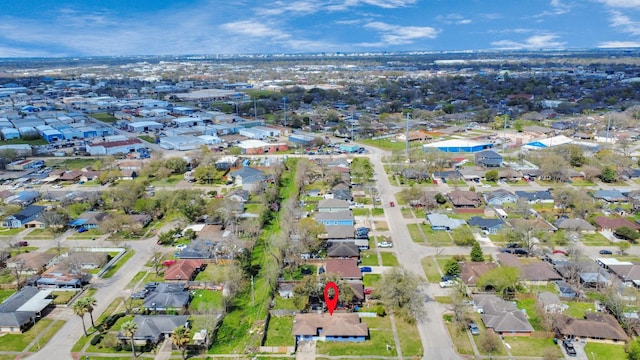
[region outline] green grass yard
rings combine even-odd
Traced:
[[[422,259],[422,265],[428,281],[431,283],[436,283],[440,282],[442,276],[438,270],[436,263],[433,257],[429,256]]]
[[[264,346],[294,346],[294,337],[292,336],[293,322],[293,316],[271,316],[269,322]]]
[[[538,357],[542,357],[546,351],[552,351],[556,356],[556,358],[562,358],[562,352],[558,345],[554,344],[551,338],[518,337],[505,337],[504,341],[509,344],[511,353],[514,356]]]
[[[584,346],[585,353],[589,355],[594,359],[626,359],[627,355],[625,350],[625,346],[621,344],[606,344],[593,342],[589,342]]]
[[[382,265],[385,266],[398,266],[398,261],[394,253],[388,252],[382,252],[380,253],[382,260]]]

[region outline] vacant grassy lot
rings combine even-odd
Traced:
[[[211,290],[196,290],[194,294],[193,299],[190,305],[190,308],[197,310],[205,306],[200,304],[206,304],[206,308],[223,309],[223,300],[221,291]]]
[[[388,252],[381,252],[380,254],[382,258],[382,265],[385,266],[398,266],[398,261],[394,253]]]
[[[90,116],[100,121],[102,121],[108,123],[113,123],[117,122],[117,117],[116,119],[113,115],[106,113],[95,113]]]
[[[294,346],[294,337],[291,335],[293,326],[293,316],[271,316],[269,321],[265,343],[264,346]]]
[[[538,311],[538,306],[535,297],[529,297],[527,298],[517,300],[517,305],[518,309],[523,309],[526,313],[532,326],[533,326],[534,330],[538,331],[542,330],[542,319]]]
[[[579,302],[571,301],[566,304],[570,307],[564,311],[564,314],[580,319],[584,318],[585,312],[594,312],[594,307],[592,302]]]
[[[317,343],[317,354],[333,356],[361,356],[372,355],[397,356],[397,352],[395,348],[395,340],[392,332],[387,329],[380,330],[370,329],[370,339],[361,343],[320,342]],[[392,344],[392,349],[387,351],[386,344]],[[362,320],[366,322],[366,318]]]

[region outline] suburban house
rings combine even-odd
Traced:
[[[592,196],[596,199],[605,201],[610,203],[617,202],[626,202],[627,198],[620,190],[598,190],[593,192]]]
[[[41,214],[45,212],[46,208],[47,207],[35,205],[30,205],[20,210],[16,215],[11,215],[6,218],[3,222],[3,227],[8,228],[18,228],[27,227],[27,223],[29,223],[37,219]]]
[[[341,278],[345,280],[362,280],[362,274],[357,265],[359,260],[352,258],[341,259],[337,258],[330,258],[332,259],[327,259],[325,264],[326,274],[329,275],[336,274]]]
[[[296,283],[292,282],[288,282],[280,281],[278,283],[278,293],[280,297],[285,298],[293,298],[294,294],[293,290],[295,287]]]
[[[317,211],[321,213],[328,212],[335,212],[348,211],[350,206],[348,202],[344,200],[334,198],[332,199],[323,199],[319,201],[317,207]]]
[[[556,314],[560,314],[568,309],[568,305],[562,303],[558,295],[548,291],[543,291],[538,294],[537,298],[540,305],[546,313]]]
[[[234,179],[235,185],[240,186],[245,190],[250,191],[255,191],[258,187],[262,185],[266,177],[263,171],[247,166],[245,166],[237,170],[232,171],[228,174]]]
[[[640,230],[640,225],[639,225],[624,218],[611,218],[602,216],[598,216],[593,219],[594,223],[598,226],[598,231],[612,231],[620,227],[628,227],[636,230]]]
[[[526,315],[511,302],[506,301],[492,294],[477,294],[472,296],[473,302],[477,310],[481,315],[482,320],[487,330],[492,331],[498,335],[515,336],[530,336],[534,330],[528,320]]]
[[[36,280],[36,285],[40,288],[74,288],[79,289],[89,282],[91,275],[85,274],[78,272],[75,273],[59,271],[55,269],[50,269],[40,275],[40,277]]]
[[[481,262],[464,262],[461,267],[460,278],[465,285],[470,286],[476,286],[479,277],[488,271],[497,268],[495,264],[491,262],[487,263]]]
[[[563,280],[562,276],[547,262],[539,260],[533,260],[522,263],[516,255],[508,253],[500,253],[496,255],[496,257],[502,266],[516,267],[520,269],[520,278],[526,283],[530,285],[545,285],[550,281]]]
[[[250,197],[250,195],[249,191],[241,189],[236,189],[229,191],[225,196],[225,198],[238,202],[240,202],[244,203],[248,201]]]
[[[448,193],[447,196],[450,201],[454,207],[463,208],[473,208],[477,207],[482,203],[477,193],[471,191],[455,190]]]
[[[583,219],[579,218],[561,218],[555,222],[555,226],[560,230],[575,231],[585,233],[595,233],[596,228],[587,221]]]
[[[477,227],[486,232],[490,234],[497,234],[506,224],[502,219],[498,218],[484,218],[475,216],[470,218],[467,222],[471,227]]]
[[[209,259],[213,256],[211,246],[206,243],[210,241],[194,240],[184,249],[178,253],[176,257],[180,259]]]
[[[35,287],[27,286],[5,299],[0,305],[0,333],[8,333],[19,334],[30,328],[47,310],[53,299],[49,297],[51,291],[47,290],[40,290]]]
[[[367,324],[361,322],[357,313],[335,313],[331,316],[325,313],[319,314],[315,313],[295,314],[292,333],[295,338],[296,342],[307,340],[350,342],[364,342],[369,336],[369,332]]]
[[[108,215],[108,214],[104,212],[92,211],[87,211],[80,215],[75,219],[69,222],[68,225],[73,228],[80,229],[80,228],[89,229],[95,229],[99,228],[100,224]]]
[[[493,150],[485,150],[479,152],[475,154],[475,163],[477,166],[488,167],[493,167],[498,168],[502,166],[503,158],[500,154]]]
[[[160,283],[155,290],[151,291],[145,299],[143,306],[145,310],[162,312],[171,311],[184,311],[191,300],[191,296],[190,292],[185,290],[185,283]]]
[[[354,217],[351,211],[341,211],[337,212],[331,212],[317,213],[314,217],[318,222],[326,226],[329,225],[349,225],[353,226],[355,224]]]
[[[319,238],[327,241],[328,242],[342,242],[346,241],[353,242],[355,236],[354,229],[353,225],[329,225],[325,227],[325,233],[319,235]]]
[[[166,281],[189,281],[193,280],[198,273],[203,270],[204,266],[202,260],[190,259],[179,259],[165,270],[164,279]]]
[[[515,191],[515,194],[519,197],[517,198],[522,198],[526,199],[528,203],[532,204],[533,203],[554,203],[554,198],[550,191],[546,190],[540,190],[538,191]]]
[[[553,232],[557,230],[557,228],[542,218],[537,217],[532,219],[511,219],[510,223],[514,228],[521,229],[529,229],[533,231],[538,231]]]
[[[133,337],[135,345],[139,346],[143,346],[147,344],[158,344],[166,337],[170,337],[175,328],[186,325],[189,315],[136,315],[133,320],[137,324],[137,329]],[[129,344],[131,340],[131,338],[120,333],[117,336],[120,341]]]
[[[450,231],[458,228],[466,224],[464,220],[457,219],[451,218],[444,214],[440,214],[437,213],[433,214],[427,214],[426,218],[429,222],[433,230],[443,230]]]
[[[567,338],[584,339],[590,342],[602,342],[606,343],[627,342],[629,338],[616,319],[612,315],[605,313],[586,313],[584,319],[578,319],[567,316],[560,315],[560,319],[558,329],[559,334]]]
[[[53,254],[31,252],[29,253],[21,253],[7,260],[6,263],[7,268],[14,269],[24,275],[33,275],[41,273],[52,265],[52,260],[57,256]]]
[[[493,206],[502,205],[506,203],[514,203],[517,201],[518,197],[514,194],[506,190],[502,189],[497,190],[483,193],[483,196],[487,204]]]
[[[351,258],[358,259],[360,255],[360,250],[357,245],[351,242],[333,242],[327,251],[327,257],[334,258]]]

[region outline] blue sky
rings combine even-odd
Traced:
[[[502,49],[581,48],[638,47],[640,43],[640,0],[295,0],[291,1],[255,0],[24,0],[0,0],[0,57],[100,56],[123,55],[224,54],[395,51],[472,50]]]

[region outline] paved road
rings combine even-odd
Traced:
[[[411,238],[403,216],[399,207],[388,207],[389,201],[397,202],[394,195],[396,191],[389,182],[381,161],[384,152],[376,148],[368,147],[370,158],[374,166],[375,175],[378,180],[377,184],[383,206],[385,206],[385,213],[390,232],[393,239],[395,252],[400,264],[406,269],[422,278],[427,279],[421,264],[421,259],[426,256],[435,254],[435,250],[414,243]],[[454,350],[451,340],[442,320],[443,306],[433,300],[433,293],[429,287],[423,287],[424,298],[432,300],[424,302],[426,316],[416,322],[423,347],[423,359],[461,359]]]
[[[101,279],[94,285],[98,290],[94,296],[97,300],[97,305],[94,312],[96,318],[109,306],[114,299],[123,296],[123,290],[136,274],[143,269],[144,265],[153,255],[157,239],[155,236],[144,240],[131,241],[127,243],[135,252],[133,256],[126,262],[114,276],[108,279]],[[53,360],[72,359],[71,350],[74,345],[83,335],[81,319],[74,315],[69,317],[68,321],[40,351],[30,356],[29,359],[40,360]],[[75,246],[96,246],[96,242],[89,241],[65,240]],[[166,231],[173,227],[173,224],[167,224],[160,232]],[[44,247],[45,242],[38,244]]]

